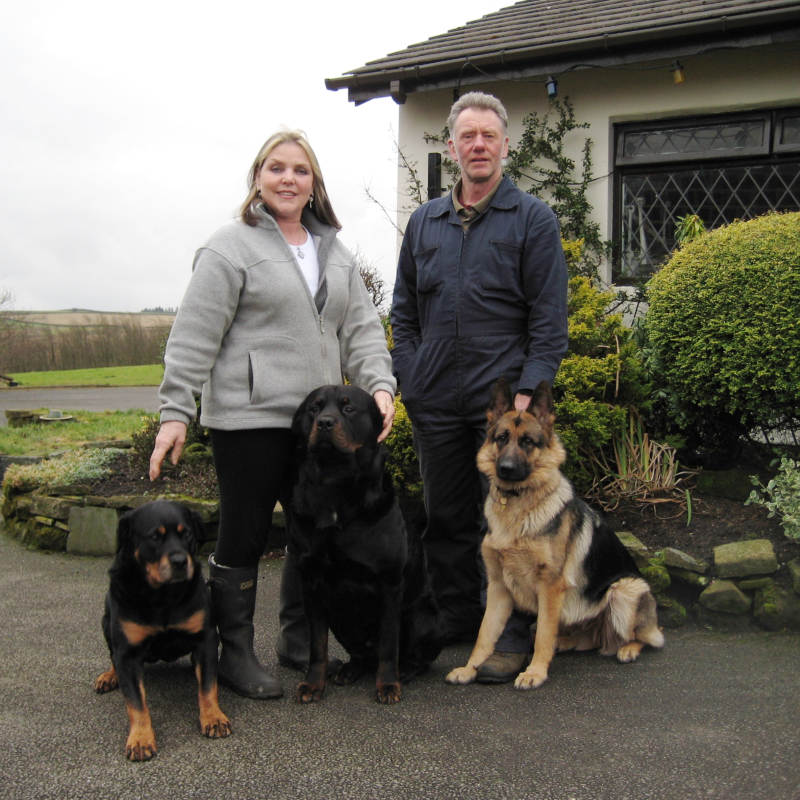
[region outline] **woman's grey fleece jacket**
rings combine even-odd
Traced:
[[[320,288],[314,298],[275,220],[260,206],[255,227],[236,219],[221,228],[195,256],[191,280],[171,330],[165,354],[165,375],[159,391],[161,421],[177,420],[187,423],[195,417],[195,396],[201,392],[201,425],[224,430],[290,427],[294,411],[307,394],[319,385],[343,383],[343,376],[372,394],[380,388],[394,394],[396,385],[381,323],[350,252],[338,241],[335,229],[320,223],[312,213],[304,212],[303,223],[314,237],[320,268]]]

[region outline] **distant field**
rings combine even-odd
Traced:
[[[36,388],[55,388],[89,386],[159,386],[163,376],[163,364],[148,365],[68,370],[37,372],[15,372],[13,377],[21,387]],[[0,382],[0,388],[6,385]]]
[[[102,312],[87,310],[62,310],[58,311],[11,311],[3,312],[1,318],[7,322],[33,326],[80,327],[86,327],[133,324],[144,328],[157,327],[170,327],[174,318],[174,313],[138,313],[116,312]]]
[[[74,309],[58,311],[0,311],[0,373],[17,379],[20,374],[58,370],[94,369],[109,365],[126,366],[157,363],[161,360],[164,345],[175,317],[173,312],[122,313]]]

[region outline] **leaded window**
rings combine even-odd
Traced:
[[[749,219],[772,210],[800,210],[800,109],[782,109],[744,114],[616,126],[614,239],[618,246],[614,267],[614,280],[621,281],[646,278],[667,258],[675,246],[675,232],[679,218],[687,214],[697,214],[709,230],[739,219]]]

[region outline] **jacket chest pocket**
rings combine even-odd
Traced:
[[[478,282],[486,289],[502,289],[511,290],[520,286],[520,266],[522,251],[522,247],[515,243],[493,239],[489,241]]]
[[[523,251],[521,246],[513,242],[490,240],[486,249],[485,256],[481,261],[480,271],[475,280],[475,284],[486,298],[501,299],[505,302],[510,302],[516,305],[524,303],[525,297],[522,276],[521,264]]]
[[[417,270],[417,292],[419,296],[427,297],[439,292],[442,286],[443,278],[439,257],[441,248],[437,245],[413,254]]]

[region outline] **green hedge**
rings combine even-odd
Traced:
[[[691,444],[726,449],[757,427],[767,429],[780,424],[797,424],[800,410],[800,213],[775,213],[744,222],[737,222],[702,235],[681,247],[647,285],[649,308],[644,323],[652,360],[653,373],[666,390],[673,420]]]

